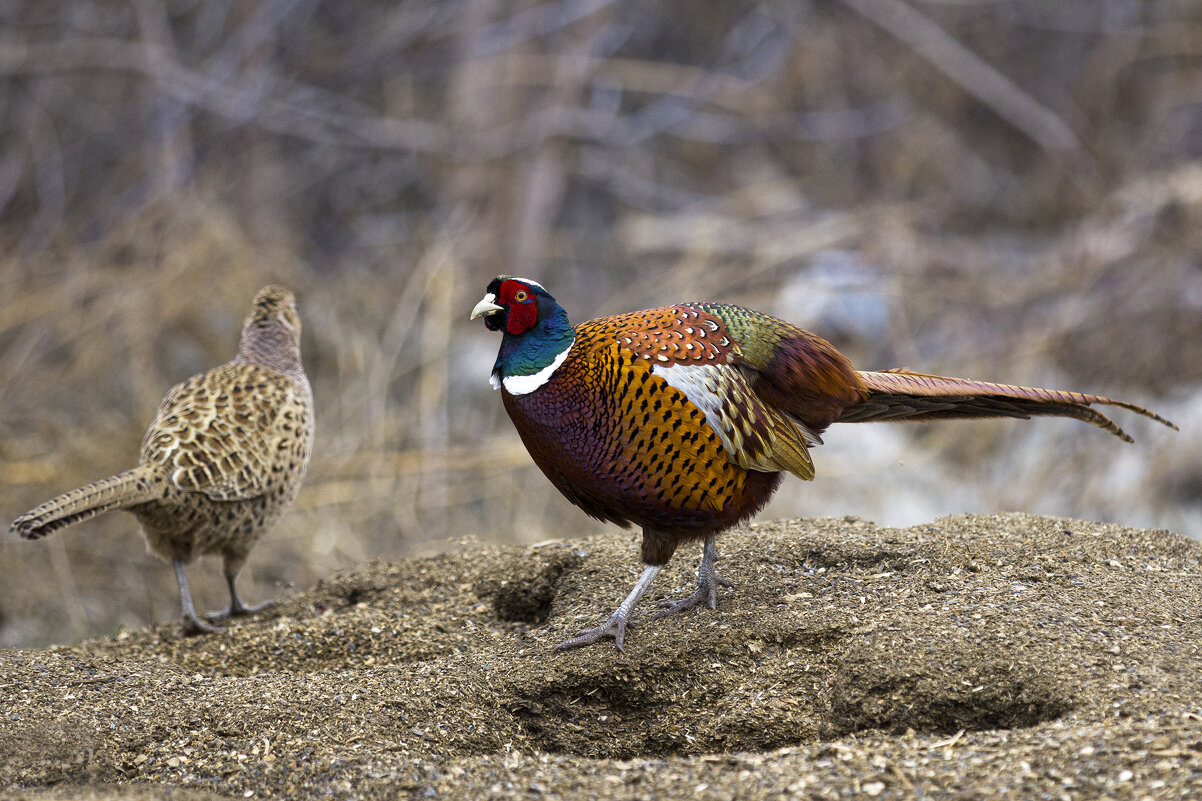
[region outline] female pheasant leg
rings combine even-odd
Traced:
[[[711,533],[705,540],[701,565],[699,571],[699,587],[690,597],[674,601],[666,601],[661,604],[662,610],[654,615],[652,619],[657,619],[693,608],[703,602],[711,609],[716,609],[717,590],[718,586],[731,587],[731,582],[719,576],[716,570],[716,562],[718,558],[716,551],[716,535]]]
[[[235,587],[233,576],[226,576],[231,598],[229,607],[208,617],[215,619],[221,619],[230,617],[248,615],[271,608],[275,605],[275,601],[269,600],[253,605],[249,605],[242,601]]]
[[[224,559],[223,570],[230,596],[230,605],[225,609],[220,611],[207,614],[206,618],[213,620],[220,620],[232,617],[252,614],[273,607],[276,603],[270,600],[256,605],[248,605],[243,602],[236,589],[235,581],[238,574],[245,561],[245,555],[239,555],[231,556],[227,554]]]
[[[647,566],[630,593],[605,623],[597,627],[581,632],[575,636],[556,645],[554,651],[558,652],[569,649],[594,644],[604,637],[612,637],[618,649],[624,652],[623,643],[625,630],[632,610],[660,570],[660,566]]]
[[[177,558],[173,560],[173,564],[181,597],[183,632],[188,635],[219,632],[221,629],[203,621],[196,615],[188,586],[185,567],[185,561]]]

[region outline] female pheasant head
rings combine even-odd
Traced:
[[[283,286],[273,284],[264,287],[257,292],[252,302],[252,310],[247,323],[261,327],[276,324],[280,324],[290,330],[294,331],[298,340],[301,326],[295,298],[292,292]]]
[[[303,373],[300,354],[301,323],[294,294],[283,286],[269,285],[259,290],[253,299],[251,311],[245,322],[236,361],[254,363],[290,374]]]
[[[491,280],[484,297],[472,310],[471,320],[483,316],[487,329],[503,331],[502,345],[492,372],[493,388],[503,388],[511,394],[528,394],[543,385],[566,358],[574,340],[574,331],[563,309],[539,283],[529,279],[501,275]]]

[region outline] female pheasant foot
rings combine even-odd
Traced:
[[[691,609],[703,603],[711,609],[716,609],[717,591],[718,586],[733,587],[732,583],[718,575],[716,568],[717,555],[716,550],[716,538],[714,534],[709,534],[705,541],[699,573],[699,587],[693,594],[683,599],[672,601],[666,601],[660,604],[662,611],[657,612],[652,619],[658,620],[664,617]]]
[[[172,561],[176,576],[181,598],[183,633],[187,636],[219,632],[221,628],[212,625],[202,620],[196,615],[188,586],[184,560],[177,558]]]
[[[276,601],[270,600],[254,605],[246,605],[238,596],[234,595],[229,606],[222,610],[205,614],[206,619],[213,620],[222,620],[234,617],[250,615],[276,606]]]
[[[597,627],[580,632],[575,636],[556,645],[553,650],[557,652],[594,644],[606,637],[613,637],[617,649],[624,652],[623,644],[625,632],[632,610],[660,570],[660,566],[648,566],[644,570],[631,592],[605,623]]]
[[[190,617],[186,612],[182,619],[182,629],[185,636],[196,636],[194,635],[217,633],[223,631],[222,627],[213,625],[198,617],[193,613]]]
[[[230,604],[226,609],[216,612],[206,614],[206,618],[210,620],[220,620],[232,617],[249,615],[275,606],[275,601],[269,600],[253,606],[244,604],[235,587],[235,576],[231,576],[227,571],[226,578],[230,596]]]

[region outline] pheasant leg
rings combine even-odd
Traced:
[[[714,534],[709,534],[705,541],[699,573],[699,588],[691,595],[683,599],[661,603],[662,610],[653,615],[654,620],[691,609],[703,603],[711,609],[716,609],[717,592],[718,586],[731,587],[732,583],[718,575],[716,568],[717,555],[716,548],[716,538]]]
[[[224,572],[230,596],[229,606],[223,610],[207,614],[206,618],[213,620],[219,620],[239,616],[248,615],[274,606],[275,602],[270,600],[253,606],[244,603],[237,592],[235,581],[242,564],[241,559],[234,565],[227,559],[224,566]]]
[[[248,615],[270,608],[275,605],[275,601],[270,600],[254,605],[248,605],[244,603],[238,594],[232,577],[227,577],[227,583],[229,587],[231,600],[228,607],[220,611],[208,613],[205,617],[211,620],[221,620],[233,617]]]
[[[594,644],[606,637],[612,637],[618,650],[624,652],[623,644],[625,632],[631,612],[639,600],[660,570],[660,566],[647,566],[636,583],[633,589],[605,623],[597,627],[583,631],[571,638],[556,645],[553,650],[557,652]]]
[[[181,596],[182,620],[184,634],[189,636],[205,633],[214,633],[222,630],[202,620],[196,615],[190,593],[185,570],[186,564],[183,559],[173,559],[173,564]]]

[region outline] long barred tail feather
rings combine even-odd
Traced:
[[[1059,416],[1075,418],[1099,427],[1129,442],[1134,441],[1119,426],[1090,405],[1106,405],[1126,409],[1176,429],[1176,425],[1152,411],[1131,403],[1084,393],[1000,384],[969,379],[936,376],[897,368],[884,371],[859,373],[870,393],[863,402],[846,409],[836,422],[900,421],[992,417],[1028,418],[1032,416]]]
[[[161,493],[157,476],[152,468],[139,467],[86,485],[47,501],[13,521],[11,528],[23,538],[33,540],[50,535],[61,529],[111,510],[119,509],[156,499]]]

